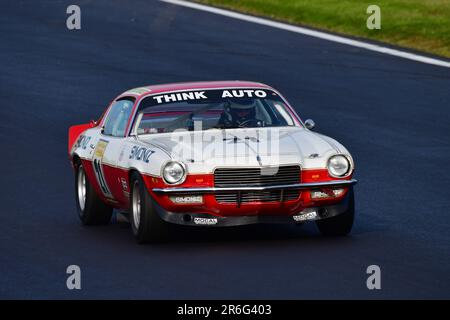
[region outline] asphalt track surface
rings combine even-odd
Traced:
[[[82,11],[82,30],[69,32],[65,27],[66,7],[74,1],[2,1],[0,19],[0,142],[2,173],[0,228],[0,298],[222,298],[227,299],[290,298],[450,298],[450,173],[450,69],[402,59],[156,1],[78,1]],[[350,237],[337,239],[321,237],[313,223],[302,227],[278,225],[253,226],[223,229],[179,229],[168,244],[142,246],[135,244],[130,230],[115,223],[105,227],[82,227],[76,217],[72,173],[67,156],[67,127],[97,117],[112,98],[126,89],[147,84],[217,79],[239,79],[265,82],[280,90],[304,118],[314,118],[318,131],[336,138],[349,148],[355,158],[359,183],[356,188],[357,221]],[[78,264],[82,271],[82,291],[69,291],[66,287],[66,266]],[[366,267],[374,264],[381,266],[382,290],[369,291],[366,287]]]

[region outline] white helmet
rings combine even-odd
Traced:
[[[227,110],[234,121],[240,121],[252,119],[255,119],[256,113],[256,103],[254,99],[248,98],[237,98],[229,100],[230,104]]]

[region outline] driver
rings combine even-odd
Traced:
[[[244,98],[237,99],[230,99],[228,106],[226,106],[224,111],[221,116],[218,125],[224,127],[249,127],[253,126],[258,125],[259,122],[256,118],[256,105],[254,99]]]

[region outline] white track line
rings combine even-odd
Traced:
[[[326,40],[348,45],[390,55],[425,63],[445,67],[450,68],[450,62],[398,50],[347,38],[323,32],[283,23],[239,13],[196,3],[179,0],[158,0],[160,1],[172,4],[212,13],[237,19],[255,23],[280,29],[302,34]]]

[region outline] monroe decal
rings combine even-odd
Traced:
[[[129,156],[129,159],[133,159],[140,160],[144,161],[145,163],[149,163],[149,159],[150,157],[155,151],[148,149],[144,147],[133,146],[131,150],[131,152]]]

